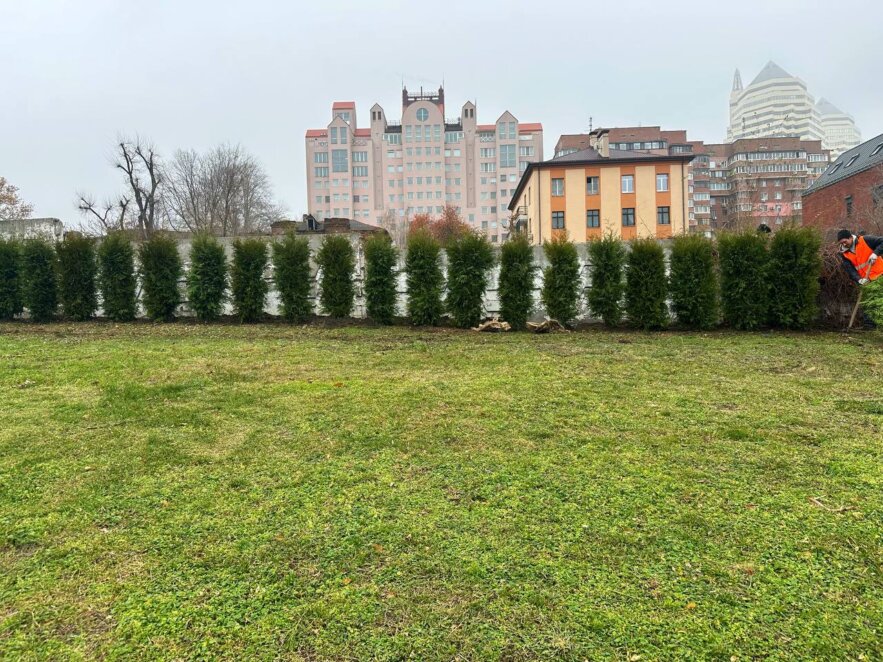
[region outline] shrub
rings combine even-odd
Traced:
[[[591,286],[588,292],[588,303],[591,314],[595,317],[602,319],[607,326],[616,326],[622,320],[622,301],[624,293],[623,270],[626,260],[626,250],[622,240],[609,234],[602,239],[591,241],[588,247],[590,263]]]
[[[486,235],[469,232],[450,242],[446,250],[448,259],[448,291],[446,303],[448,311],[459,328],[470,328],[479,324],[482,317],[484,296],[487,286],[489,271],[494,266],[494,253]]]
[[[862,287],[862,307],[865,314],[879,327],[883,327],[883,276],[878,278]]]
[[[228,276],[226,255],[223,247],[216,239],[209,235],[200,235],[193,239],[190,255],[190,269],[187,279],[187,291],[190,305],[200,321],[209,321],[217,319],[221,314],[226,297],[227,280]]]
[[[130,241],[123,234],[111,233],[101,242],[98,251],[99,275],[99,288],[102,295],[104,315],[113,321],[129,321],[135,319],[136,309],[136,280],[134,268],[134,253]]]
[[[503,244],[501,248],[498,294],[500,299],[500,314],[502,319],[510,324],[514,330],[523,330],[534,308],[533,294],[535,267],[533,260],[533,250],[525,234],[520,233],[515,235]]]
[[[347,237],[343,235],[329,235],[324,238],[316,257],[317,264],[322,274],[320,300],[323,310],[333,317],[347,317],[350,313],[353,305],[354,297],[353,275],[355,266],[355,257],[352,245]]]
[[[669,285],[673,311],[680,323],[690,328],[709,329],[718,322],[718,284],[714,261],[714,248],[711,240],[699,235],[692,234],[677,236],[672,243],[670,261],[670,274]]]
[[[405,265],[408,299],[408,314],[413,325],[437,325],[442,315],[442,295],[444,287],[444,278],[440,263],[440,244],[427,231],[417,231],[409,234],[407,242],[407,253]]]
[[[579,259],[575,245],[567,239],[558,238],[544,243],[544,252],[549,264],[544,270],[544,281],[541,293],[542,302],[549,317],[565,325],[579,315],[579,295],[581,284]]]
[[[10,320],[16,315],[22,312],[21,287],[21,247],[17,241],[0,239],[0,320]]]
[[[720,236],[718,243],[720,266],[721,305],[725,323],[737,329],[746,330],[756,329],[766,324],[768,309],[768,287],[766,277],[768,260],[767,241],[766,235],[748,231],[737,233],[725,233]]]
[[[654,238],[632,240],[627,262],[625,301],[629,321],[640,329],[649,330],[664,328],[668,321],[667,296],[667,286],[664,251],[660,244]]]
[[[822,266],[818,302],[821,314],[820,320],[827,328],[841,329],[847,326],[855,303],[860,290],[848,275],[843,267],[843,259],[836,245],[824,245],[821,251]]]
[[[398,251],[386,234],[378,233],[371,236],[364,241],[364,250],[366,265],[365,289],[367,316],[382,324],[390,324],[396,312],[397,290],[396,286],[397,274]]]
[[[276,288],[279,293],[282,315],[288,322],[304,322],[313,311],[309,300],[310,288],[310,252],[308,240],[302,238],[298,238],[292,233],[288,233],[282,240],[272,244],[272,258]]]
[[[819,310],[817,300],[819,289],[819,279],[821,271],[820,236],[815,229],[808,227],[787,227],[780,230],[773,236],[769,249],[769,308],[770,320],[773,325],[789,329],[806,329],[818,316]]]
[[[22,299],[24,306],[28,309],[31,319],[37,322],[46,322],[51,320],[57,310],[56,255],[53,246],[45,240],[39,239],[31,239],[24,242],[21,255]]]
[[[235,313],[241,322],[258,322],[262,317],[268,291],[268,285],[264,278],[264,272],[266,268],[268,259],[267,244],[261,239],[247,239],[245,240],[236,240],[233,245],[233,256],[231,274],[231,285],[233,304]]]
[[[65,238],[57,247],[59,297],[65,316],[73,320],[83,321],[91,318],[97,307],[97,292],[96,287],[97,265],[93,240],[78,233],[67,233]]]
[[[179,282],[182,272],[182,264],[176,243],[173,239],[159,235],[155,235],[140,245],[139,252],[139,259],[141,267],[142,291],[142,301],[147,314],[152,320],[167,321],[173,319],[175,311],[181,300]]]

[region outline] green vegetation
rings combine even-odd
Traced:
[[[201,235],[194,238],[191,248],[190,259],[191,264],[187,279],[188,302],[199,320],[204,322],[215,320],[220,316],[225,302],[228,278],[228,269],[224,247],[211,235]]]
[[[391,324],[396,313],[398,251],[388,235],[383,233],[375,233],[364,240],[363,244],[365,259],[365,296],[367,313],[368,317],[382,324]]]
[[[75,232],[69,232],[63,241],[57,245],[58,281],[59,298],[66,318],[77,321],[87,320],[93,316],[97,307],[97,267],[94,240]]]
[[[58,304],[58,298],[56,274],[56,255],[54,247],[46,240],[34,238],[25,241],[22,248],[21,265],[22,301],[32,320],[39,322],[45,322],[50,320],[56,315]]]
[[[446,306],[456,326],[463,328],[476,327],[481,321],[484,310],[483,303],[490,270],[495,264],[495,256],[486,235],[468,231],[450,242],[446,249],[448,259],[447,280],[448,293],[446,300]]]
[[[714,245],[712,241],[698,234],[689,234],[675,237],[671,244],[669,289],[674,313],[680,323],[688,328],[709,329],[718,323],[718,282],[714,258]]]
[[[275,285],[279,295],[282,317],[289,322],[305,322],[312,312],[312,306],[309,300],[310,288],[310,251],[308,241],[304,238],[298,238],[295,234],[290,232],[282,239],[272,244],[272,257]]]
[[[0,325],[0,659],[383,659],[634,660],[881,659],[883,460],[879,442],[883,397],[859,376],[883,375],[881,335],[588,332],[549,335],[483,334],[445,330],[209,326],[183,322],[173,325]]]
[[[788,227],[780,230],[773,235],[769,250],[769,279],[770,297],[769,301],[771,321],[773,325],[790,329],[806,329],[818,318],[819,310],[818,303],[819,285],[822,263],[820,251],[821,237],[816,229],[809,227]]]
[[[22,312],[21,287],[21,249],[19,241],[0,239],[0,320],[10,320],[16,315]]]
[[[861,306],[864,311],[878,327],[883,328],[883,276],[863,286],[862,294],[862,301]]]
[[[443,312],[442,296],[444,289],[444,278],[440,261],[440,244],[426,229],[419,229],[410,233],[407,240],[407,252],[405,266],[408,297],[407,306],[409,319],[413,325],[435,325],[439,323]]]
[[[500,253],[500,267],[498,291],[500,302],[500,318],[511,325],[513,330],[523,330],[534,308],[533,290],[536,267],[533,260],[533,250],[525,233],[516,233],[502,245]]]
[[[664,328],[668,321],[667,296],[667,286],[664,250],[656,239],[633,239],[627,259],[625,299],[627,313],[630,323],[643,330],[656,330]]]
[[[579,260],[576,248],[573,242],[562,238],[545,242],[543,246],[548,265],[543,271],[544,279],[541,294],[541,299],[548,317],[566,326],[580,314],[580,293],[582,289]]]
[[[755,330],[767,324],[769,305],[769,285],[767,277],[769,259],[766,235],[747,231],[739,233],[723,233],[718,240],[720,271],[721,303],[724,322],[729,326],[742,330]]]
[[[174,319],[176,309],[181,299],[179,284],[182,273],[182,264],[178,250],[177,242],[168,237],[157,234],[141,244],[139,251],[139,258],[143,292],[142,301],[148,317],[157,321],[168,321]]]
[[[260,239],[247,239],[233,241],[233,257],[231,271],[231,289],[234,312],[241,322],[257,322],[263,317],[266,300],[269,288],[268,284],[264,277],[264,272],[267,266],[268,251],[266,242]]]
[[[98,250],[99,280],[99,287],[102,297],[102,304],[105,317],[118,322],[134,320],[136,313],[136,280],[134,264],[134,252],[130,241],[123,233],[111,233],[102,240]]]
[[[355,254],[348,237],[344,235],[328,235],[323,240],[315,260],[321,272],[321,285],[320,300],[323,310],[332,317],[343,318],[349,316],[354,302],[354,293],[353,276],[355,268]]]
[[[588,244],[591,286],[588,291],[587,302],[592,315],[603,320],[606,325],[612,327],[618,325],[622,318],[622,310],[624,291],[623,272],[627,253],[623,242],[617,237],[609,235],[601,239],[595,240]]]

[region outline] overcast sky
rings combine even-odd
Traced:
[[[306,211],[304,130],[327,125],[332,100],[355,100],[360,126],[368,126],[370,105],[379,101],[390,118],[399,118],[401,86],[436,88],[444,78],[449,116],[457,115],[463,101],[477,101],[479,123],[491,123],[507,108],[521,121],[543,122],[547,159],[559,134],[586,130],[591,115],[595,126],[661,125],[667,129],[687,129],[690,139],[723,141],[728,119],[728,96],[736,66],[747,84],[770,58],[805,81],[816,98],[823,96],[854,116],[865,140],[883,132],[883,86],[881,82],[883,4],[875,0],[779,0],[723,2],[596,1],[447,0],[441,3],[388,0],[327,2],[152,0],[0,0],[0,174],[17,185],[38,216],[54,216],[76,225],[76,191],[90,192],[103,199],[121,188],[109,161],[115,135],[138,133],[151,139],[165,156],[180,148],[205,149],[224,142],[239,144],[259,158],[272,179],[276,193],[294,216]]]

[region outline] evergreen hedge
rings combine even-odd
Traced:
[[[365,292],[367,313],[368,317],[382,324],[391,324],[396,312],[397,290],[396,284],[397,274],[398,251],[387,234],[380,233],[371,235],[363,243],[366,265]]]
[[[667,287],[664,250],[657,240],[650,238],[633,240],[627,260],[625,302],[626,300],[626,312],[631,323],[643,330],[654,330],[664,328],[668,322]]]
[[[822,264],[820,252],[821,240],[818,231],[810,227],[785,227],[774,234],[769,249],[769,308],[770,320],[773,325],[788,329],[806,329],[818,318],[819,309],[817,300],[820,286],[819,282]]]
[[[264,272],[267,266],[268,256],[267,244],[262,240],[258,239],[235,240],[233,247],[233,256],[231,274],[231,287],[234,311],[240,321],[249,323],[259,321],[262,317],[268,291],[268,285],[264,277]]]
[[[588,291],[588,303],[591,314],[595,317],[602,319],[606,326],[617,326],[622,319],[624,290],[625,292],[623,273],[627,253],[623,242],[617,237],[609,235],[603,238],[590,242],[588,246],[590,265],[591,286]]]
[[[174,319],[175,311],[181,300],[179,284],[183,268],[176,242],[171,238],[160,235],[155,235],[140,245],[139,257],[142,287],[142,301],[148,317],[156,321],[168,321]]]
[[[670,276],[669,285],[673,311],[679,322],[685,326],[700,329],[712,328],[718,322],[718,283],[714,260],[714,247],[712,241],[700,235],[689,234],[675,237],[672,243],[670,258]]]
[[[313,311],[309,300],[310,288],[310,255],[309,242],[304,238],[297,238],[293,233],[289,233],[281,240],[272,244],[272,259],[274,270],[274,278],[280,301],[281,312],[284,319],[290,322],[305,322]]]
[[[65,317],[72,320],[81,321],[87,320],[93,316],[97,307],[97,266],[94,243],[92,239],[75,232],[67,234],[62,242],[57,246],[58,278],[59,297]]]
[[[22,312],[21,285],[21,247],[18,241],[0,239],[0,320],[11,320],[16,315]]]
[[[407,308],[411,323],[415,325],[436,325],[440,321],[443,310],[442,295],[444,288],[444,278],[440,262],[440,244],[425,230],[419,230],[409,234],[407,242],[407,253],[405,266],[408,297]]]
[[[566,325],[579,315],[579,295],[581,287],[580,267],[577,251],[573,242],[563,238],[557,238],[544,243],[544,253],[549,264],[544,270],[544,281],[541,293],[541,299],[548,317]]]
[[[129,321],[134,319],[136,314],[136,281],[134,265],[134,252],[128,237],[119,233],[110,233],[101,243],[98,250],[99,276],[99,286],[102,296],[104,313],[107,318],[116,321]]]
[[[502,320],[507,321],[514,330],[523,330],[533,310],[534,305],[533,294],[535,268],[533,257],[533,249],[524,233],[518,233],[503,244],[501,248],[498,292],[500,300],[500,313]]]
[[[29,312],[32,320],[38,322],[50,322],[57,310],[58,304],[56,273],[56,254],[52,244],[42,239],[31,239],[24,242],[21,255],[22,302]]]
[[[224,247],[211,235],[200,235],[193,239],[190,255],[190,268],[187,278],[187,291],[190,306],[200,321],[214,321],[221,315],[226,297],[228,270]]]
[[[317,264],[322,274],[321,283],[320,301],[324,311],[333,317],[342,318],[350,315],[354,300],[354,294],[353,275],[355,267],[355,256],[353,248],[347,236],[331,234],[324,238],[316,257]]]
[[[862,301],[861,305],[864,312],[879,328],[883,328],[883,277],[879,277],[862,287]],[[859,318],[858,323],[862,321]]]
[[[461,328],[470,328],[479,325],[483,314],[483,301],[488,281],[489,271],[494,265],[494,253],[486,235],[470,231],[457,237],[450,242],[446,250],[448,261],[448,290],[446,306],[456,325]]]
[[[720,276],[721,305],[724,322],[731,327],[742,330],[754,330],[766,324],[768,317],[769,290],[767,280],[768,255],[766,234],[745,231],[738,233],[723,233],[718,240]]]

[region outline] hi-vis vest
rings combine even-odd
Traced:
[[[868,271],[867,261],[873,252],[865,241],[863,237],[859,236],[856,242],[854,251],[847,251],[843,253],[844,257],[855,266],[860,278],[869,278],[869,280],[874,280],[883,274],[883,257],[879,257],[870,269],[870,275]]]

